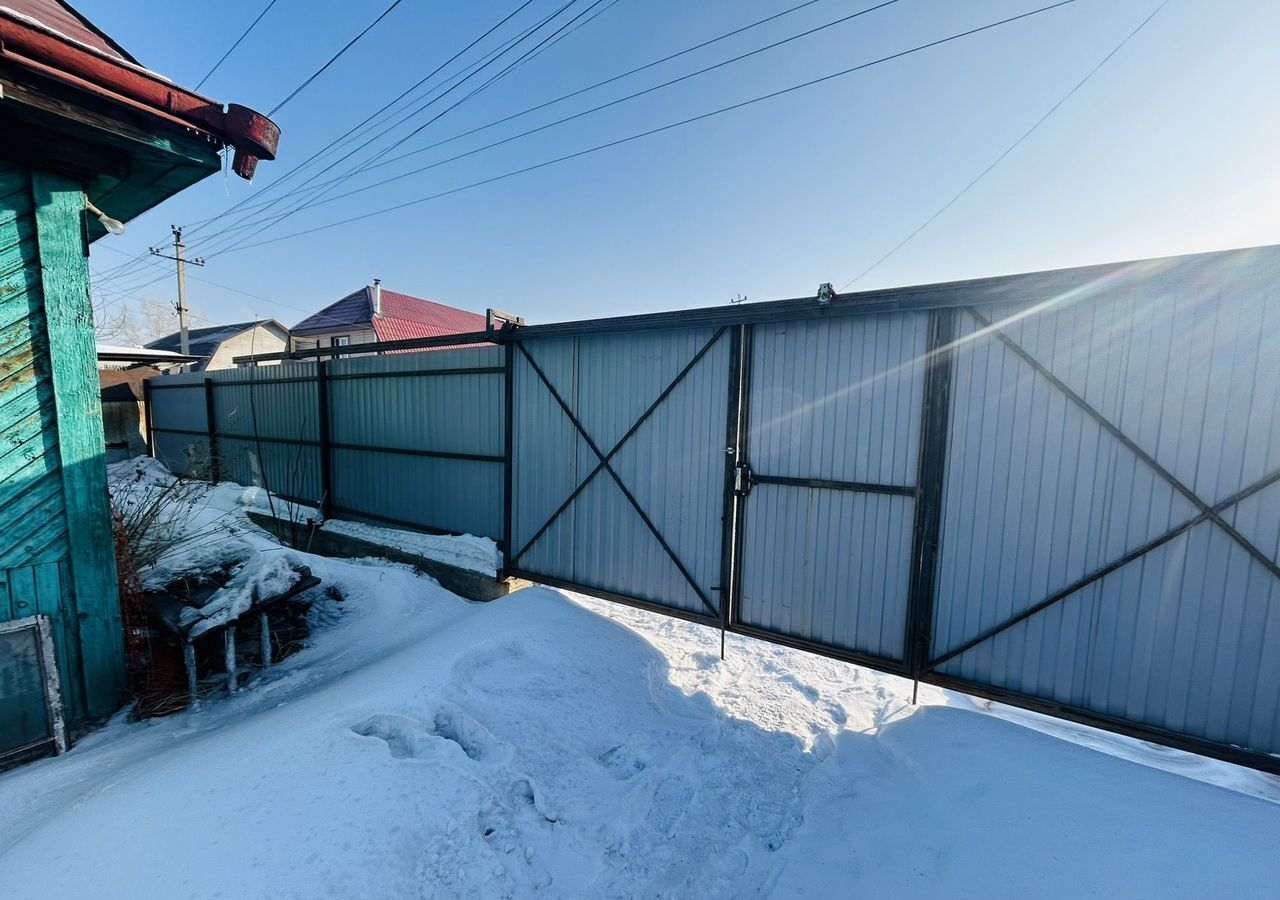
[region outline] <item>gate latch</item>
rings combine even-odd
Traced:
[[[743,464],[734,467],[734,493],[738,496],[745,497],[749,492],[752,484],[751,471],[748,465]]]

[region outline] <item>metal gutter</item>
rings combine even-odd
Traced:
[[[198,132],[210,140],[236,149],[233,168],[242,178],[251,179],[259,159],[274,160],[279,140],[280,128],[268,118],[239,104],[224,105],[177,85],[124,59],[118,59],[44,28],[9,11],[0,8],[0,58],[63,83],[178,126]]]

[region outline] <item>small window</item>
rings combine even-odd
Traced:
[[[341,336],[334,336],[331,340],[331,346],[337,347],[342,346],[348,346],[350,343],[350,335],[343,335]]]

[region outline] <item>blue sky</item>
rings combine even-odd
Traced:
[[[210,258],[196,276],[257,295],[261,300],[192,280],[189,303],[215,322],[274,316],[288,325],[378,276],[392,289],[479,311],[494,306],[538,322],[720,304],[739,294],[756,301],[813,294],[821,281],[843,286],[921,223],[1012,143],[1159,4],[1157,0],[1079,0],[1069,6],[665,133],[412,207],[295,238],[218,255],[206,238],[237,213],[191,235],[189,253]],[[1280,241],[1280,119],[1273,114],[1280,75],[1280,5],[1259,0],[1175,0],[970,194],[856,286],[859,290]],[[254,240],[334,222],[476,181],[727,105],[1045,5],[1049,0],[899,0],[885,8],[662,91],[355,196],[299,212]],[[130,224],[128,235],[97,242],[91,263],[101,273],[168,237],[169,223],[194,224],[254,195],[405,89],[513,9],[518,0],[407,0],[275,117],[283,130],[279,160],[262,164],[254,184],[214,176]],[[797,5],[799,0],[619,0],[593,20],[434,123],[396,152],[425,146]],[[267,112],[384,8],[390,0],[281,0],[201,90]],[[193,87],[265,5],[265,0],[164,4],[125,0],[80,0],[76,6],[147,66]],[[613,85],[350,181],[339,193],[576,112],[875,5],[878,0],[819,0],[804,9]],[[115,306],[140,296],[172,298],[173,278],[140,288],[156,271],[99,280]],[[446,76],[565,1],[536,0],[505,29],[442,74]],[[340,173],[425,120],[377,132],[380,141],[325,177]],[[479,76],[426,113],[442,110]],[[592,2],[577,0],[560,22]]]

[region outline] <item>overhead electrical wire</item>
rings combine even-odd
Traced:
[[[882,64],[1073,4],[1076,0],[1060,0],[1054,3],[966,30],[867,62],[701,114],[650,129],[588,148],[457,187],[396,204],[359,215],[223,251],[214,255],[268,245],[360,221],[503,180],[681,127],[748,106],[824,83]]]
[[[253,198],[247,198],[212,217],[193,223],[192,233],[251,203],[255,204],[261,201],[263,194],[275,189],[315,160],[342,143],[425,84],[450,65],[500,28],[531,4],[534,0],[525,0],[465,46],[397,96],[348,130],[270,183]]]
[[[527,51],[521,58],[510,64],[487,81],[449,106],[439,112],[410,132],[375,154],[372,158],[350,170],[338,178],[339,182],[360,172],[363,166],[372,163],[413,137],[448,113],[457,108],[510,72],[514,67],[528,58],[554,37],[600,4],[605,0],[594,0],[591,4]],[[321,186],[315,186],[311,195],[289,210],[273,218],[269,223],[234,242],[231,246],[237,246],[286,218],[305,208],[306,204],[331,189]],[[549,22],[577,1],[570,0],[545,19],[538,27]],[[370,141],[343,157],[344,160],[373,142]],[[489,63],[472,73],[472,75],[479,74]],[[425,106],[412,113],[410,117],[425,109]],[[211,252],[221,252],[229,247],[224,247]]]
[[[900,2],[900,0],[885,0],[878,4],[822,24],[755,49],[602,104],[429,164],[343,193],[307,203],[298,209],[303,210],[327,203],[333,202],[407,178],[441,166],[596,113],[747,59],[807,37]]]
[[[854,278],[842,285],[841,292],[855,284],[899,251],[940,217],[997,167],[1000,163],[1012,153],[1076,93],[1161,11],[1170,0],[1164,0],[1130,32],[1034,123],[988,165],[922,223]]]
[[[380,168],[405,158],[487,129],[633,75],[749,30],[823,1],[819,0],[807,0],[780,12],[766,17],[614,76],[478,127],[406,153],[379,162],[368,169]],[[614,1],[542,49],[548,49],[568,34],[579,29],[616,4],[618,0]],[[271,183],[264,191],[272,189],[307,163],[309,159],[292,170],[283,178]],[[196,224],[201,225],[221,217],[224,213]],[[255,200],[248,208],[263,206]]]
[[[231,46],[195,86],[194,90],[198,91],[203,85],[219,68],[249,34],[279,0],[270,0],[265,7],[241,34]]]
[[[812,6],[823,0],[806,0],[790,7],[587,86],[418,149],[383,160],[369,166],[365,170],[379,168],[564,101],[671,61]],[[327,150],[388,109],[428,79],[423,79],[356,126],[267,186],[257,197],[245,200],[209,219],[197,221],[187,234],[196,234],[205,226],[239,210],[259,216],[282,199],[262,200],[262,194],[278,187]],[[615,5],[619,0],[614,0],[540,49],[539,54],[571,33],[579,29]],[[451,62],[528,5],[527,1],[444,64]],[[264,219],[255,220],[251,217],[225,229],[223,233],[242,231],[261,223]],[[285,197],[294,195],[306,187],[306,183],[295,187]],[[342,183],[346,178],[336,178],[322,184]],[[205,239],[211,241],[215,235]]]
[[[604,0],[593,0],[590,6],[562,24],[558,28],[529,50],[519,59],[455,102],[409,133],[374,155],[371,160],[358,164],[333,182],[325,183],[330,185],[341,182],[362,170],[364,166],[394,149],[451,111],[457,108],[506,75],[517,65],[528,58],[551,39],[601,3]],[[268,223],[244,236],[233,240],[231,246],[237,246],[251,239],[280,221],[291,216],[305,207],[307,203],[328,192],[332,188],[319,185],[311,187],[311,194],[305,197],[293,207],[283,213],[271,217]],[[547,17],[533,29],[529,36],[554,19],[578,0],[570,0]],[[257,222],[234,227],[230,230],[242,231],[259,224]],[[373,142],[368,140],[365,144],[343,157],[344,160]],[[221,252],[228,248],[225,244],[222,248],[212,249],[207,252]],[[411,117],[426,108],[425,106],[409,115]],[[487,64],[471,74],[478,74]],[[524,40],[523,36],[512,48]]]
[[[276,188],[310,163],[344,141],[416,90],[445,68],[492,34],[531,4],[534,0],[524,0],[509,13],[421,79],[359,123],[274,181],[268,184],[256,197],[243,200],[210,218],[196,222],[189,230],[191,234],[233,212],[247,203],[261,199],[262,194]],[[124,277],[131,273],[123,270],[138,271],[138,263],[148,259],[148,253],[135,255],[132,261],[119,264],[103,274],[107,278]]]
[[[309,76],[288,95],[267,113],[268,117],[273,116],[286,105],[290,102],[357,43],[398,6],[404,1],[395,0],[376,18],[355,36],[317,70]]]
[[[505,123],[647,70],[740,34],[818,3],[823,0],[807,0],[782,11],[750,23],[647,63],[520,111],[422,147],[366,166],[363,172],[386,166],[437,147]],[[335,179],[325,185],[340,182],[346,179]]]
[[[384,133],[375,135],[307,177],[303,182],[293,187],[286,193],[276,197],[254,209],[253,215],[259,215],[272,207],[292,199],[301,193],[308,192],[313,196],[321,186],[314,183],[318,178],[382,138],[388,129],[405,123],[426,110],[533,34],[578,0],[568,0],[563,5],[488,54],[482,59],[446,80],[444,89],[389,126],[381,126]],[[232,233],[254,227],[258,223],[250,216],[227,226],[218,232],[203,239],[206,244]],[[340,182],[349,176],[350,172],[337,177],[333,181]],[[472,95],[468,95],[448,109],[454,108]],[[349,171],[358,171],[358,166]]]

